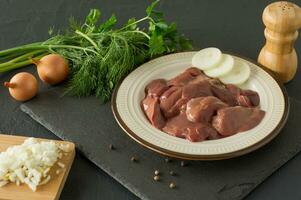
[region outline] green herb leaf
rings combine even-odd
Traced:
[[[177,27],[176,23],[171,23],[168,27],[165,33],[165,36],[168,37],[176,37],[178,35],[177,31]]]
[[[169,27],[166,23],[162,21],[163,22],[159,22],[154,25],[156,26],[162,30],[163,31],[167,31]]]
[[[26,55],[36,55],[36,50],[42,50],[37,57],[44,53],[58,53],[70,61],[71,76],[67,93],[79,96],[85,96],[96,95],[103,103],[109,100],[116,85],[120,81],[132,71],[141,64],[155,57],[181,50],[191,49],[191,42],[182,35],[177,32],[177,27],[175,23],[168,24],[163,18],[163,14],[154,10],[159,1],[155,1],[146,10],[147,16],[137,20],[134,18],[129,19],[125,25],[118,29],[113,29],[117,21],[115,14],[98,26],[98,24],[101,14],[100,10],[92,9],[86,18],[84,23],[78,24],[72,17],[70,21],[70,29],[63,34],[57,34],[43,42],[26,45],[7,50],[0,51],[0,71],[5,71],[28,65],[28,62],[13,63],[9,61]],[[150,27],[146,30],[139,24],[144,22],[148,22]]]
[[[164,13],[160,12],[154,10],[152,11],[152,15],[154,15],[155,16],[157,20],[159,20],[163,19],[163,14]]]
[[[192,42],[191,40],[186,38],[182,35],[183,36],[180,36],[179,42],[181,49],[190,50],[192,50],[193,49]]]
[[[86,18],[85,23],[89,26],[95,26],[99,19],[101,15],[101,14],[100,10],[96,9],[91,9],[89,13]]]
[[[151,57],[155,57],[154,56],[162,54],[165,50],[166,51],[165,45],[164,42],[163,37],[164,36],[160,35],[159,36],[155,34],[153,35],[152,35],[149,41],[149,52]]]
[[[146,10],[147,16],[151,16],[151,14],[152,14],[154,9],[159,2],[159,0],[154,1],[149,7],[148,6]]]
[[[116,24],[117,20],[115,15],[113,14],[107,21],[100,25],[99,29],[98,30],[99,32],[108,31],[113,28],[114,25]]]
[[[70,29],[74,31],[75,30],[81,30],[81,25],[77,22],[76,21],[74,17],[72,15],[69,19],[69,23]]]
[[[137,27],[136,20],[135,18],[130,18],[125,26],[126,28],[127,26],[126,30],[136,30]]]
[[[48,31],[48,33],[51,37],[52,36],[54,32],[54,28],[52,27],[50,27]]]

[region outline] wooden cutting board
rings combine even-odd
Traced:
[[[56,165],[53,166],[49,173],[52,178],[46,185],[38,186],[36,192],[34,192],[25,184],[18,186],[14,183],[10,183],[0,188],[0,199],[11,200],[23,200],[27,199],[34,200],[55,200],[59,199],[60,194],[62,190],[69,172],[75,156],[75,147],[74,143],[63,141],[54,141],[57,143],[70,144],[71,151],[66,155],[62,157],[59,161],[65,164],[65,168],[62,169]],[[5,151],[8,147],[21,144],[28,137],[13,136],[0,134],[0,152]],[[58,168],[61,172],[58,175],[55,173]],[[39,139],[42,140],[44,139]]]

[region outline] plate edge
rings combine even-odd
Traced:
[[[256,150],[268,143],[278,135],[285,125],[289,115],[290,108],[290,104],[288,98],[288,94],[283,84],[275,76],[272,72],[259,63],[249,58],[242,56],[238,54],[225,51],[222,52],[241,58],[250,62],[254,64],[262,69],[270,75],[276,82],[280,88],[282,92],[284,99],[284,112],[282,117],[278,125],[273,129],[269,135],[268,135],[260,141],[250,146],[240,150],[232,152],[222,154],[210,155],[194,155],[176,152],[168,150],[152,144],[144,140],[135,134],[124,122],[121,118],[118,112],[117,107],[116,99],[119,88],[123,81],[126,77],[119,82],[116,86],[113,92],[111,100],[111,108],[116,121],[126,134],[143,146],[156,152],[167,156],[181,159],[190,160],[220,160],[232,158],[244,155],[251,152]],[[183,52],[166,55],[157,58],[155,59],[176,54],[193,53],[194,51],[188,52]],[[146,62],[147,63],[153,60]]]

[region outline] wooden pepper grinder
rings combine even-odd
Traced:
[[[301,26],[301,8],[290,2],[282,1],[280,2],[276,2],[269,5],[264,9],[263,16],[263,21],[266,27],[264,34],[266,38],[266,44],[262,49],[260,53],[258,58],[258,62],[264,66],[272,70],[281,81],[285,83],[291,80],[294,76],[296,72],[297,66],[297,56],[296,52],[294,48],[294,43],[298,36],[298,30]]]

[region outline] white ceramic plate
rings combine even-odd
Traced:
[[[239,133],[235,135],[221,139],[205,141],[193,143],[189,141],[169,135],[153,127],[146,118],[140,106],[140,102],[145,97],[144,88],[151,80],[160,78],[169,79],[176,76],[191,66],[191,59],[195,52],[187,52],[183,53],[178,53],[165,56],[152,60],[139,67],[126,77],[120,85],[115,90],[112,100],[112,107],[115,117],[119,124],[128,135],[141,144],[157,152],[170,156],[185,159],[205,160],[214,159],[223,159],[238,156],[254,150],[264,145],[277,135],[285,123],[288,115],[289,106],[286,92],[281,84],[280,84],[266,71],[253,62],[249,61],[235,55],[233,59],[243,60],[249,64],[251,69],[251,75],[248,81],[240,87],[247,89],[251,89],[258,92],[261,100],[260,106],[262,110],[266,111],[266,115],[259,125],[248,131]]]

